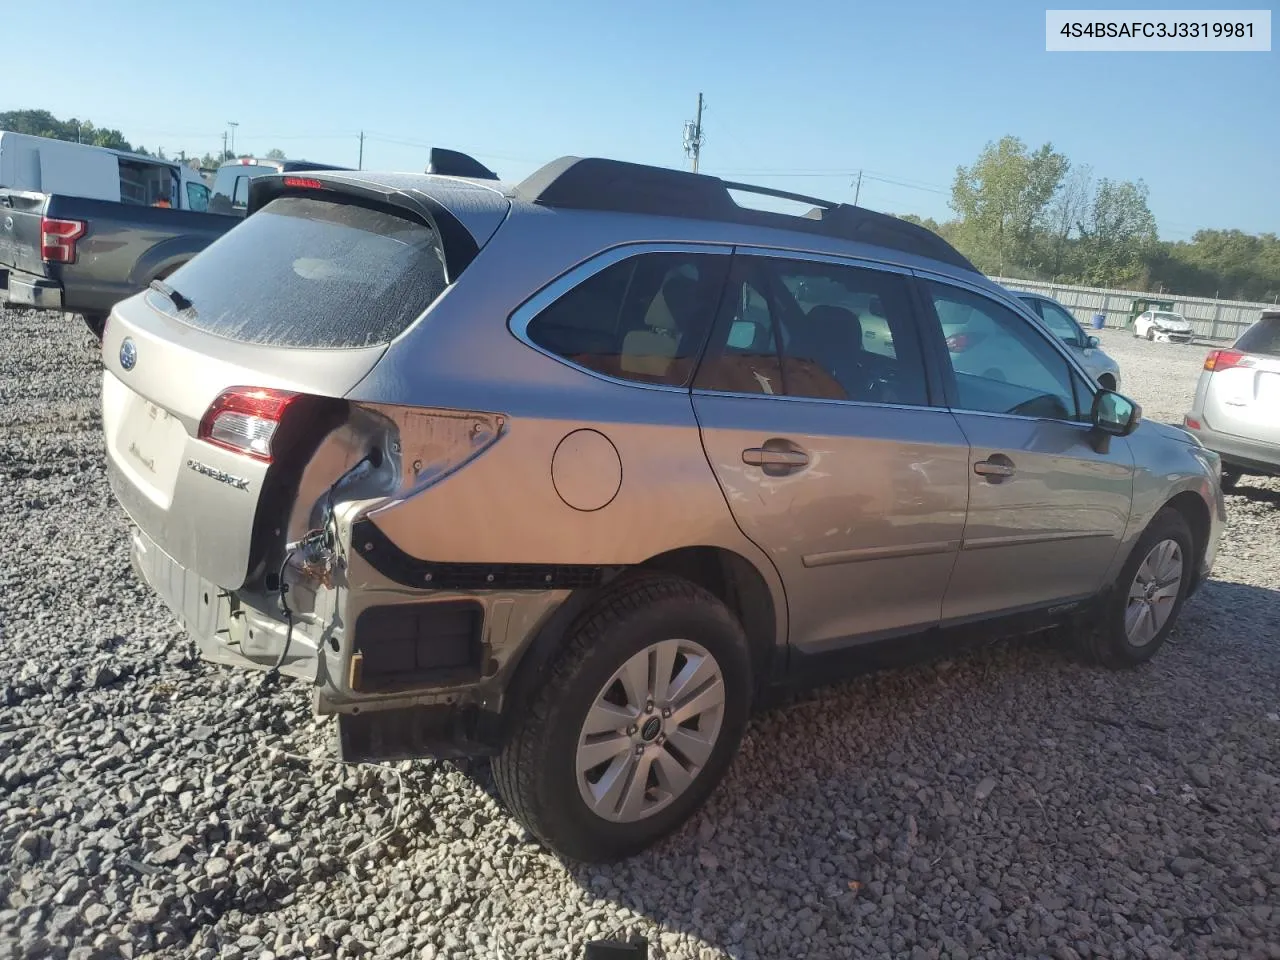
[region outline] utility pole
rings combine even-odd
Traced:
[[[220,163],[226,161],[228,152],[227,143],[228,136],[225,130],[222,136],[223,142],[223,148]]]
[[[699,92],[697,105],[696,118],[693,122],[685,122],[684,139],[684,146],[686,154],[692,158],[692,168],[694,173],[698,172],[701,147],[703,143],[702,114],[704,105],[703,94]]]
[[[238,122],[227,121],[231,131],[230,142],[230,148],[233,156],[235,152],[234,135],[235,137],[235,129],[238,125]]]
[[[359,151],[358,170],[363,170],[363,147],[365,136],[362,130],[359,135]]]
[[[856,182],[854,206],[857,206],[860,195],[860,191],[863,171],[859,169],[857,176]]]

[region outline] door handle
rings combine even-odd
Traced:
[[[989,482],[997,483],[1015,475],[1016,471],[1011,459],[997,454],[986,460],[976,462],[973,468],[975,473],[987,478]]]
[[[768,466],[797,467],[807,465],[809,461],[808,455],[802,451],[766,448],[750,448],[743,451],[742,458],[744,463],[755,466]]]

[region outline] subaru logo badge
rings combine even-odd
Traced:
[[[131,338],[126,337],[121,344],[119,355],[119,360],[122,367],[126,371],[130,370],[135,366],[137,358],[137,351],[136,346]]]

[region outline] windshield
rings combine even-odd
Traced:
[[[1156,321],[1182,323],[1186,322],[1184,317],[1178,313],[1160,312],[1156,312],[1153,316]]]
[[[434,232],[425,225],[351,203],[337,203],[305,197],[283,197],[268,204],[167,279],[167,285],[191,303],[179,316],[187,324],[226,338],[267,345],[327,349],[356,348],[389,342],[419,316],[445,288],[445,275]],[[147,297],[163,309],[173,310],[172,301],[157,292]]]

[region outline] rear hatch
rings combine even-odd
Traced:
[[[163,282],[115,306],[103,342],[103,417],[112,489],[137,527],[176,562],[224,588],[235,589],[260,574],[267,540],[278,536],[302,467],[322,437],[345,417],[343,397],[370,372],[391,342],[438,298],[460,264],[445,242],[428,206],[394,188],[321,182],[311,177],[292,190],[285,176],[256,188],[250,216]],[[452,241],[466,248],[462,260],[474,255],[474,242]]]
[[[0,270],[14,269],[39,276],[47,276],[47,265],[41,257],[41,222],[47,198],[45,194],[23,191],[0,189]]]
[[[1267,313],[1244,333],[1229,349],[1213,351],[1206,360],[1206,368],[1211,371],[1202,414],[1207,426],[1219,432],[1265,442],[1280,444],[1280,313]]]

